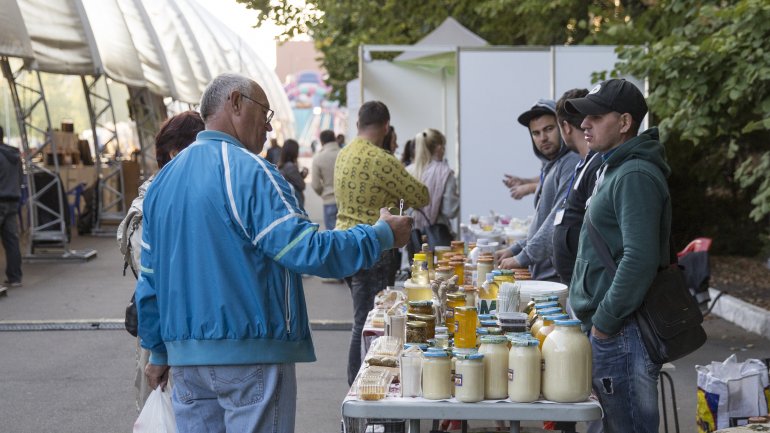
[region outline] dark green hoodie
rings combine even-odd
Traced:
[[[671,171],[665,160],[665,149],[659,141],[657,128],[652,128],[619,146],[607,156],[599,174],[604,173],[597,181],[594,193],[590,200],[585,218],[594,225],[608,246],[617,266],[617,273],[613,279],[603,265],[589,237],[585,223],[581,230],[577,258],[570,286],[570,304],[586,331],[593,325],[602,332],[612,334],[619,332],[625,319],[639,307],[658,269],[669,263],[669,238],[671,222],[671,203],[666,179]]]

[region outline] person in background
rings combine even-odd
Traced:
[[[266,152],[265,159],[275,165],[279,163],[281,152],[281,148],[278,144],[278,140],[275,138],[270,138],[270,148]]]
[[[393,155],[398,147],[397,140],[397,135],[393,126],[391,125],[389,128],[388,132],[384,138],[382,144],[382,148],[389,153]]]
[[[579,237],[585,213],[586,203],[592,193],[596,179],[596,173],[602,162],[602,158],[597,153],[590,150],[581,126],[584,116],[578,113],[568,113],[565,106],[567,100],[585,97],[588,93],[588,89],[573,89],[564,93],[556,105],[556,114],[562,138],[567,147],[580,155],[581,160],[576,167],[570,182],[571,187],[561,201],[554,219],[553,250],[554,266],[560,278],[561,282],[568,285],[571,279],[577,253]]]
[[[557,281],[559,278],[553,266],[553,235],[554,221],[557,205],[565,196],[575,167],[580,160],[579,156],[570,150],[561,140],[556,117],[554,101],[541,99],[529,110],[517,117],[520,124],[528,128],[534,153],[542,162],[539,186],[535,194],[535,217],[529,228],[527,239],[514,243],[513,247],[502,249],[496,252],[496,259],[502,269],[528,267],[533,279]]]
[[[152,387],[165,386],[170,373],[174,380],[172,401],[179,433],[212,432],[293,433],[296,410],[296,362],[314,362],[315,356],[301,277],[303,273],[338,278],[372,266],[382,252],[405,244],[411,230],[411,218],[392,215],[384,208],[374,225],[360,224],[347,230],[320,231],[291,197],[292,189],[275,167],[259,156],[274,113],[262,87],[252,80],[237,74],[222,74],[212,80],[203,92],[199,111],[207,129],[198,134],[195,142],[162,169],[145,195],[140,273],[136,290],[139,334],[142,346],[152,352],[145,371]]]
[[[292,139],[287,139],[283,145],[278,165],[279,171],[294,189],[294,194],[298,201],[299,207],[304,208],[304,192],[306,185],[304,180],[307,176],[308,172],[307,168],[298,169],[298,160],[299,146],[298,142]]]
[[[567,112],[586,116],[581,125],[590,149],[601,154],[602,162],[581,230],[577,256],[569,291],[569,301],[574,313],[583,323],[583,331],[590,332],[593,360],[593,386],[604,411],[603,424],[605,433],[657,433],[659,429],[658,384],[661,365],[651,362],[634,317],[659,269],[670,264],[671,201],[667,181],[670,171],[657,129],[653,127],[637,135],[647,111],[646,101],[637,87],[624,79],[610,79],[599,84],[583,98],[570,99],[565,103]],[[606,248],[617,265],[616,273],[605,267],[597,248]],[[588,234],[592,226],[606,245],[595,245]]]
[[[413,163],[414,153],[414,139],[410,139],[405,143],[403,151],[401,157],[401,162],[404,167],[408,166]]]
[[[376,221],[378,209],[382,207],[399,207],[400,200],[404,200],[404,208],[425,206],[429,200],[428,189],[408,173],[397,159],[382,148],[382,143],[389,130],[390,114],[386,105],[378,101],[369,101],[361,105],[358,114],[358,136],[339,152],[335,168],[335,195],[338,205],[337,230],[344,230],[359,224],[369,224]],[[361,365],[361,334],[368,312],[373,308],[375,294],[386,288],[391,265],[392,253],[386,250],[373,266],[350,275],[346,279],[353,299],[354,321],[348,360],[348,385],[352,384]]]
[[[456,217],[459,210],[459,196],[456,179],[453,171],[445,160],[446,139],[442,133],[435,129],[427,129],[415,136],[414,143],[415,154],[413,163],[407,167],[407,171],[422,182],[428,188],[430,199],[428,205],[420,209],[428,219],[418,212],[414,213],[415,228],[424,229],[433,224],[444,224],[451,230],[450,220]]]
[[[19,239],[19,210],[21,195],[21,188],[23,181],[23,165],[20,153],[18,149],[9,145],[4,142],[4,130],[0,126],[0,235],[6,258],[5,278],[0,293],[4,293],[7,288],[22,287],[22,262]]]
[[[340,148],[335,139],[334,131],[329,130],[325,130],[320,133],[319,138],[322,146],[319,152],[313,156],[312,164],[311,187],[322,198],[324,213],[324,225],[326,230],[333,230],[336,224],[337,206],[334,194],[334,169],[336,161]]]
[[[167,119],[162,125],[155,138],[155,147],[156,161],[160,170],[174,157],[187,147],[194,141],[197,134],[204,129],[204,124],[199,114],[192,111],[187,111]],[[140,262],[143,212],[143,202],[147,190],[157,175],[153,175],[139,187],[137,196],[133,201],[127,215],[117,228],[117,239],[120,250],[124,257],[124,262],[132,271],[134,276],[138,276],[140,271]],[[144,369],[148,362],[150,352],[142,347],[137,339],[137,368],[135,380],[137,408],[140,412],[147,398],[152,390],[144,373]]]
[[[344,134],[339,134],[336,136],[336,140],[340,148],[344,147],[345,143],[345,138],[346,138]]]

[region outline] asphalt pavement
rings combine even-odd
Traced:
[[[24,287],[10,289],[7,296],[0,297],[0,406],[0,433],[52,432],[93,433],[130,432],[137,415],[134,403],[134,361],[136,340],[118,327],[135,283],[132,275],[122,276],[122,260],[114,237],[74,236],[72,249],[94,248],[99,256],[88,262],[48,262],[24,263]],[[298,395],[296,431],[301,433],[340,432],[341,403],[347,391],[346,368],[352,306],[348,288],[343,284],[322,283],[317,277],[307,277],[304,282],[310,318],[317,326],[313,333],[318,362],[298,365]],[[671,374],[675,384],[681,433],[694,433],[696,382],[695,365],[723,359],[736,352],[740,359],[770,357],[770,341],[716,317],[708,317],[704,325],[710,338],[704,347],[687,357],[674,363],[676,368]],[[320,199],[309,188],[305,193],[308,208],[313,219],[320,222],[322,213]],[[428,431],[428,422],[423,422],[423,431]],[[5,262],[0,250],[0,264]]]

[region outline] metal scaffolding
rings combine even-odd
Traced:
[[[138,161],[141,167],[142,179],[146,180],[158,170],[155,154],[154,139],[159,129],[159,125],[166,119],[166,109],[163,98],[153,93],[148,88],[138,88],[129,86],[128,88],[130,97],[129,102],[130,116],[135,123],[140,147]]]
[[[14,71],[8,57],[2,56],[0,60],[0,66],[9,85],[21,141],[24,169],[26,176],[27,192],[26,205],[29,222],[27,246],[24,258],[28,260],[43,259],[64,259],[87,260],[96,256],[96,250],[69,250],[69,229],[66,218],[69,207],[59,173],[59,161],[55,143],[52,139],[52,131],[48,107],[39,72],[27,70],[22,65]],[[40,146],[33,149],[30,142],[33,137],[42,140]],[[47,194],[56,196],[52,203],[45,204],[42,199]],[[48,154],[52,160],[53,170],[48,169],[45,165],[45,158]]]

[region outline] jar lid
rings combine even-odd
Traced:
[[[430,358],[447,358],[448,356],[446,352],[442,349],[438,350],[430,350],[430,347],[429,350],[424,353],[424,356]]]
[[[463,293],[458,293],[454,292],[456,293],[449,293],[447,294],[447,298],[453,300],[464,300],[465,298],[465,294]]]
[[[493,327],[488,327],[486,328],[488,332],[489,335],[502,335],[502,328],[500,327],[495,326]]]
[[[508,339],[504,336],[500,335],[485,335],[480,338],[480,342],[483,344],[500,344],[507,343]]]
[[[561,313],[563,314],[558,314],[546,315],[542,318],[545,320],[553,321],[558,320],[565,320],[569,318],[569,315],[565,314]]]
[[[536,303],[535,306],[536,309],[547,308],[554,307],[558,306],[558,302],[553,301],[550,301],[546,302]]]
[[[497,325],[497,321],[493,319],[491,320],[480,320],[480,322],[481,326],[486,328],[490,327],[494,327]]]
[[[431,300],[421,300],[419,301],[409,301],[408,304],[411,307],[432,307],[433,303]]]
[[[463,241],[450,241],[450,245],[453,246],[458,246],[463,245],[464,247],[465,242]]]
[[[447,334],[448,332],[448,327],[442,326],[436,326],[435,329],[436,334]]]
[[[449,262],[450,266],[455,266],[464,265],[465,263],[465,261],[463,260],[452,260]]]
[[[435,246],[434,249],[434,251],[450,251],[451,249],[451,247],[449,246]]]
[[[573,319],[565,319],[561,320],[555,320],[555,325],[560,326],[579,326],[583,323],[579,320]]]
[[[426,261],[426,255],[423,253],[415,253],[413,257],[413,260],[419,260]]]
[[[435,316],[431,314],[408,313],[407,316],[408,320],[412,321],[416,321],[425,322],[435,321]],[[407,324],[409,323],[408,321]]]
[[[404,350],[414,347],[418,348],[423,351],[425,351],[428,349],[428,345],[424,343],[408,343],[404,344]]]
[[[508,269],[501,269],[500,271],[501,275],[508,276],[514,275],[514,270]]]
[[[493,315],[489,314],[479,314],[478,317],[479,320],[491,320],[494,318]]]
[[[464,286],[463,289],[466,292],[477,292],[478,290],[477,288],[471,285],[472,286]]]
[[[471,311],[476,312],[477,310],[477,308],[473,306],[460,306],[455,308],[455,311],[464,311],[469,312]]]
[[[537,346],[539,345],[539,341],[537,339],[525,338],[514,338],[510,340],[512,345],[518,347],[522,347]]]
[[[407,322],[406,323],[407,327],[416,328],[420,328],[427,327],[427,323],[426,323],[422,321],[409,321]]]
[[[518,339],[533,338],[532,335],[528,332],[511,332],[506,334],[506,337],[510,338],[509,339],[509,340],[514,339]]]
[[[549,308],[544,308],[537,310],[537,314],[542,317],[543,316],[545,316],[555,314],[562,314],[562,309],[559,307],[547,307]]]
[[[480,327],[476,329],[476,334],[479,335],[488,335],[489,333],[488,328],[487,328]]]
[[[491,273],[493,276],[497,276],[502,275],[502,274],[501,270],[497,269],[496,269],[491,272]]]
[[[452,272],[455,270],[451,267],[447,266],[440,266],[434,271],[441,273],[447,273]],[[443,263],[443,260],[442,261]]]
[[[473,353],[457,353],[454,355],[457,360],[481,360],[484,358],[484,354],[483,354],[475,352]]]
[[[440,333],[436,333],[435,336],[435,340],[443,339],[447,339],[447,341],[449,337],[448,333],[444,332]]]
[[[477,263],[493,264],[494,262],[494,257],[486,256],[481,256],[477,259]]]

